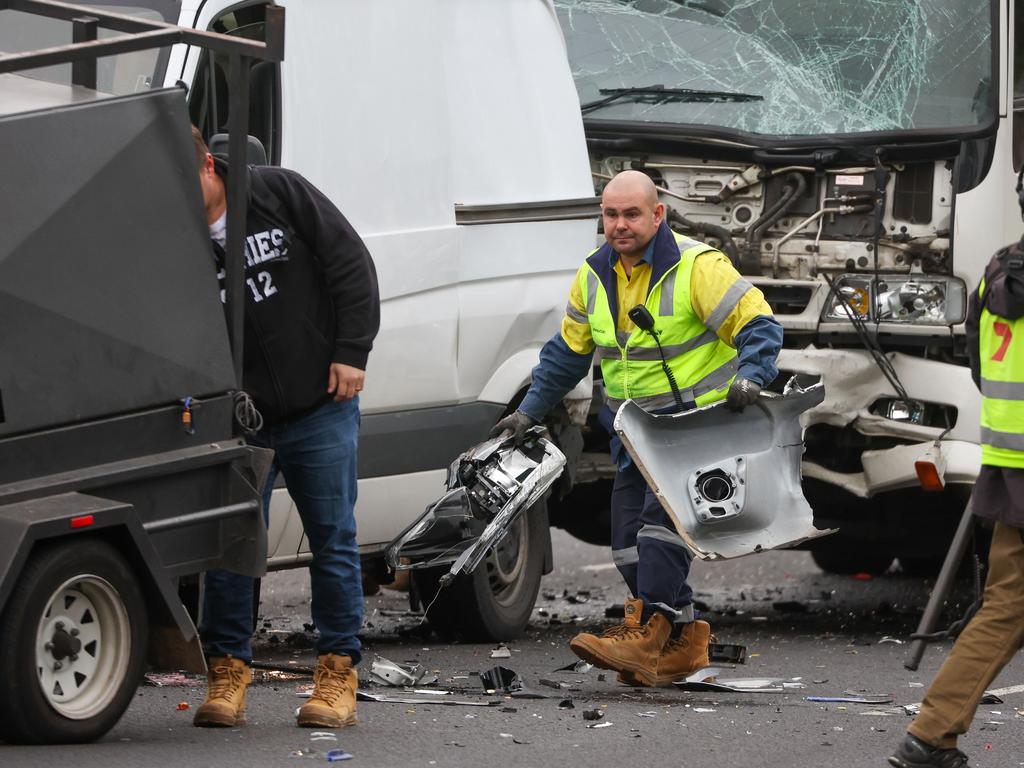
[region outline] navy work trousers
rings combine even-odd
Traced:
[[[354,665],[359,663],[361,646],[357,636],[362,624],[363,600],[360,562],[354,513],[357,485],[357,441],[360,421],[358,398],[338,403],[332,402],[295,421],[261,430],[249,443],[276,451],[264,491],[264,516],[267,512],[277,473],[281,472],[299,514],[314,558],[310,566],[312,619],[318,631],[317,652],[349,655]],[[207,572],[200,633],[207,656],[231,655],[247,662],[252,660],[251,641],[253,630],[253,578],[220,570]]]
[[[613,561],[634,597],[644,602],[644,622],[652,611],[659,611],[674,623],[694,622],[692,590],[687,582],[692,556],[670,518],[611,428],[613,413],[606,407],[598,418],[611,434],[611,452],[617,468],[611,499],[612,547]]]

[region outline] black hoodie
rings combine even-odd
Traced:
[[[985,274],[985,290],[981,298],[975,290],[970,296],[968,316],[966,322],[967,344],[972,376],[980,391],[980,320],[983,307],[993,314],[1011,321],[1024,316],[1024,241],[1008,246],[998,251],[987,266]],[[972,495],[972,511],[978,516],[1024,529],[1024,470],[983,465],[977,478]]]
[[[327,391],[330,363],[340,363],[364,370],[379,326],[379,299],[375,268],[366,246],[341,213],[318,189],[296,172],[276,167],[249,166],[246,171],[249,191],[245,251],[245,310],[243,388],[252,396],[268,427],[300,417],[333,398]],[[228,164],[217,158],[216,171],[227,182]],[[214,242],[214,251],[219,267],[223,267],[223,250]]]

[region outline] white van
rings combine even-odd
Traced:
[[[371,357],[362,399],[358,528],[366,570],[380,578],[382,549],[444,491],[445,469],[458,454],[480,441],[525,390],[540,347],[558,329],[572,275],[593,243],[597,211],[577,98],[556,13],[547,0],[296,0],[286,5],[285,62],[257,62],[250,68],[250,131],[265,147],[269,162],[298,170],[331,198],[364,239],[378,268],[383,320]],[[450,613],[441,623],[478,636],[507,637],[526,625],[544,567],[550,567],[550,543],[544,509],[532,512],[472,580],[453,589]],[[227,62],[185,45],[167,50],[124,55],[99,61],[99,90],[123,94],[155,85],[187,84],[191,117],[207,138],[228,128]],[[106,0],[95,7],[255,39],[264,39],[265,0]],[[269,530],[269,566],[282,569],[309,562],[308,546],[298,517],[283,487],[274,495]],[[8,12],[0,29],[0,51],[27,50],[70,41],[70,25]],[[58,70],[42,76],[68,77]]]

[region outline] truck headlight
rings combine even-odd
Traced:
[[[931,325],[954,325],[964,321],[966,305],[966,286],[960,279],[948,277],[933,277],[921,275],[884,277],[874,278],[857,275],[843,275],[834,280],[835,290],[824,310],[822,321],[841,321],[850,319],[851,307],[862,319],[874,322],[888,322]]]

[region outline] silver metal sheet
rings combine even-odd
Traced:
[[[817,384],[805,390],[788,390],[785,396],[763,394],[756,404],[737,414],[720,403],[680,414],[652,415],[630,400],[621,405],[613,427],[694,555],[702,559],[726,559],[794,545],[834,531],[814,528],[811,510],[801,491],[800,463],[803,447],[799,415],[824,399],[823,385]]]

